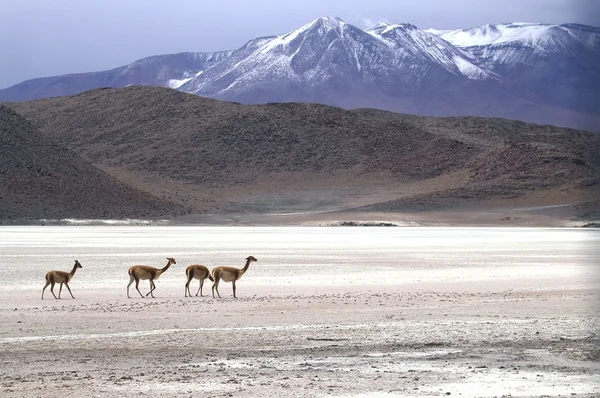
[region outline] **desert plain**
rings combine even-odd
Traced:
[[[561,228],[275,227],[109,226],[33,226],[25,227],[0,227],[0,395],[4,397],[131,397],[143,396],[220,397],[452,397],[591,397],[600,396],[600,272],[600,233],[599,229]],[[221,299],[212,297],[210,280],[203,285],[203,296],[184,297],[185,267],[193,263],[242,267],[248,254],[258,259],[238,282],[237,299],[232,298],[231,284],[220,283]],[[157,282],[156,298],[141,298],[132,285],[127,299],[127,267],[139,263],[163,268],[167,256],[178,260]],[[64,287],[60,300],[54,299],[48,288],[41,300],[45,272],[52,269],[70,270],[76,258],[82,265],[70,283],[75,300]],[[148,290],[147,280],[139,285],[144,295]],[[192,281],[191,290],[195,295],[199,281]]]

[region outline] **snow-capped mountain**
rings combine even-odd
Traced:
[[[526,23],[513,23],[509,24],[487,25],[475,28],[450,31],[429,31],[459,48],[471,54],[481,65],[503,77],[505,88],[520,96],[534,101],[564,108],[594,113],[600,113],[600,32],[600,28],[574,24],[557,25]]]
[[[57,96],[65,96],[100,87],[124,87],[128,85],[149,85],[176,88],[195,75],[230,55],[230,51],[209,53],[183,53],[153,56],[138,60],[130,64],[107,71],[72,74],[28,80],[0,91],[0,101],[20,101]]]
[[[181,90],[200,95],[246,102],[281,101],[302,101],[331,102],[336,93],[346,95],[361,92],[377,93],[395,97],[411,95],[428,86],[432,81],[464,79],[496,79],[495,74],[477,65],[469,54],[453,46],[433,34],[420,30],[412,25],[379,25],[365,31],[336,18],[323,17],[284,35],[254,41],[234,52],[228,59],[201,73],[182,86]]]
[[[467,48],[481,46],[512,44],[536,48],[541,51],[558,51],[569,50],[575,41],[592,50],[598,50],[600,46],[600,29],[588,26],[576,24],[567,24],[557,25],[533,23],[512,23],[494,25],[488,24],[470,29],[448,30],[427,29],[426,31],[434,34],[460,48]]]
[[[0,91],[0,100],[24,100],[59,95],[68,95],[98,87],[121,87],[131,84],[164,86],[199,95],[248,103],[288,101],[316,102],[349,108],[368,107],[427,115],[467,115],[496,116],[535,122],[600,130],[600,28],[574,24],[553,25],[532,23],[490,24],[469,29],[451,30],[420,29],[414,25],[382,23],[364,30],[336,18],[322,17],[288,33],[251,40],[239,49],[214,53],[187,53],[150,57],[110,71],[62,76],[30,80]]]
[[[451,72],[457,75],[463,75],[471,79],[480,79],[499,78],[494,73],[479,66],[477,61],[468,53],[453,46],[449,46],[447,42],[428,32],[419,29],[411,24],[394,24],[380,23],[371,28],[367,29],[367,32],[384,41],[393,48],[400,59],[410,58],[415,63],[435,63],[441,65]]]

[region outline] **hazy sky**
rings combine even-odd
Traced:
[[[188,51],[213,51],[239,48],[247,41],[256,37],[287,33],[321,16],[336,16],[361,28],[366,28],[379,21],[398,23],[408,22],[423,28],[452,29],[473,27],[487,23],[524,22],[566,23],[571,22],[600,26],[600,0],[292,0],[31,0],[1,0],[0,23],[0,88],[4,88],[28,79],[69,73],[98,71],[114,68],[147,56]]]

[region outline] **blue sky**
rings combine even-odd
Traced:
[[[28,79],[70,73],[98,71],[114,68],[147,56],[188,51],[216,51],[236,48],[256,37],[285,33],[295,29],[321,16],[336,16],[364,29],[380,21],[399,23],[408,22],[423,28],[454,29],[472,27],[487,23],[522,22],[566,23],[571,22],[600,26],[600,0],[355,0],[220,0],[216,1],[182,0],[3,0],[0,15],[0,47],[2,58],[0,65],[0,88],[4,88]]]

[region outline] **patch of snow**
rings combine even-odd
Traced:
[[[597,30],[584,31],[583,27],[578,29],[575,25],[557,25],[533,23],[520,22],[511,24],[485,25],[469,29],[463,29],[448,31],[429,29],[427,31],[438,36],[452,44],[458,47],[472,47],[477,46],[500,45],[510,43],[519,43],[534,47],[547,43],[551,43],[555,42],[562,32],[567,32],[579,40],[586,45],[592,47],[600,43],[600,32]]]
[[[435,35],[438,36],[452,32],[454,31],[452,30],[442,30],[431,28],[427,29],[424,30],[424,31]]]
[[[455,56],[453,59],[455,64],[463,75],[471,79],[478,80],[485,79],[490,77],[490,73],[477,66],[461,57]]]
[[[310,28],[311,24],[308,24],[298,29],[277,37],[269,41],[261,47],[260,51],[261,55],[267,53],[273,49],[278,46],[283,46],[289,43],[301,34]]]
[[[270,51],[277,46],[284,46],[290,43],[301,34],[320,24],[327,29],[335,29],[345,24],[345,22],[339,18],[321,17],[295,30],[280,36],[278,36],[268,42],[261,48],[260,53],[264,54]]]
[[[188,77],[190,78],[180,79],[171,79],[167,81],[167,85],[166,86],[173,89],[176,89],[180,87],[184,84],[193,79],[195,77]]]
[[[461,74],[470,79],[480,80],[491,78],[498,78],[495,74],[476,65],[472,55],[465,51],[452,45],[431,32],[420,30],[416,26],[409,24],[379,24],[367,31],[370,35],[386,43],[397,51],[398,56],[402,58],[414,57],[429,63],[433,61],[452,73],[457,74]]]

